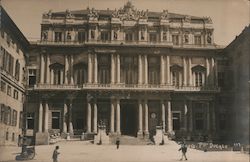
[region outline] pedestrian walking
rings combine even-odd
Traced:
[[[117,149],[119,149],[120,141],[119,137],[116,139],[116,143]]]
[[[182,156],[180,160],[184,159],[182,158],[184,157],[186,161],[187,159],[186,154],[187,150],[187,146],[185,142],[184,141],[181,145],[181,149],[180,147],[179,151],[182,151]]]
[[[53,157],[52,155],[53,162],[58,162],[58,155],[61,153],[58,152],[59,148],[59,146],[56,146],[54,152],[53,153]]]

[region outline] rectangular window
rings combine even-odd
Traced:
[[[180,130],[180,124],[181,118],[180,120],[181,116],[181,113],[179,112],[174,112],[172,113],[173,117],[173,130]]]
[[[1,81],[1,91],[5,93],[6,93],[6,83],[3,81]]]
[[[55,41],[56,42],[61,42],[62,40],[62,32],[55,32],[55,39],[54,37]]]
[[[166,41],[167,39],[167,32],[163,32],[163,40]]]
[[[172,35],[172,41],[174,45],[179,45],[179,35]]]
[[[27,129],[34,129],[34,113],[27,113]]]
[[[79,31],[78,34],[78,39],[79,43],[81,43],[85,42],[85,31]]]
[[[31,69],[27,70],[29,71],[29,86],[32,87],[36,84],[36,69]]]
[[[203,76],[202,78],[203,73],[201,72],[195,72],[195,86],[198,87],[202,86],[203,84]]]
[[[4,122],[6,125],[10,125],[11,123],[11,111],[10,107],[6,107],[5,105],[4,116]]]
[[[103,42],[108,41],[108,32],[106,31],[102,31],[101,34],[101,41],[105,41]]]
[[[157,40],[157,35],[154,33],[150,33],[149,37],[150,39],[149,38],[150,42],[155,43]]]
[[[4,123],[5,110],[5,106],[6,105],[2,104],[0,106],[0,123]]]
[[[198,36],[194,36],[195,41],[195,45],[201,45],[201,36],[200,35]]]
[[[125,41],[131,42],[132,40],[133,42],[133,34],[131,33],[126,33],[125,36]]]
[[[15,133],[12,133],[12,141],[15,141]]]
[[[19,115],[19,128],[21,129],[23,126],[23,112],[21,111]]]
[[[7,90],[7,95],[11,96],[11,86],[8,85]]]
[[[12,124],[12,126],[16,126],[17,124],[17,111],[15,110],[13,110]]]
[[[60,129],[60,112],[52,112],[52,129]]]
[[[14,91],[13,95],[14,99],[18,100],[18,91],[14,89],[13,93]]]

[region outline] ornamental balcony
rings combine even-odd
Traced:
[[[29,88],[29,90],[48,90],[46,91],[55,90],[64,90],[62,91],[69,90],[119,90],[138,91],[167,91],[186,92],[214,92],[212,93],[220,92],[220,87],[210,86],[197,87],[193,86],[176,86],[165,84],[164,85],[158,84],[126,84],[122,83],[116,84],[94,84],[85,83],[81,85],[59,84],[38,84],[33,87],[34,88]]]

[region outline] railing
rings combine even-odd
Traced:
[[[58,85],[54,84],[39,84],[35,85],[33,89],[38,90],[84,90],[82,89],[89,90],[132,90],[130,91],[137,90],[150,91],[154,90],[161,91],[175,91],[182,92],[180,91],[189,92],[187,91],[197,92],[201,91],[204,92],[219,92],[220,90],[220,88],[218,87],[212,86],[197,87],[193,86],[175,86],[166,84],[162,85],[158,84],[126,84],[122,83],[116,84],[93,84],[85,83],[81,85],[70,85],[62,84]]]
[[[81,42],[79,41],[66,41],[68,40],[62,41],[50,41],[42,40],[37,42],[38,44],[47,45],[71,45],[75,46],[86,45],[94,45],[92,44],[101,45],[139,45],[144,46],[142,45],[153,46],[169,46],[179,48],[220,48],[220,46],[213,44],[182,44],[174,45],[173,42],[165,41],[160,42],[160,41],[155,42],[145,41],[135,41],[117,40],[86,40]]]

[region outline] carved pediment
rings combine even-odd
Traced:
[[[131,2],[128,1],[124,6],[125,7],[121,8],[118,10],[114,9],[116,10],[112,13],[112,18],[119,18],[121,20],[130,20],[147,19],[148,17],[148,9],[147,11],[141,10],[143,11],[140,11],[134,8],[134,7]]]

